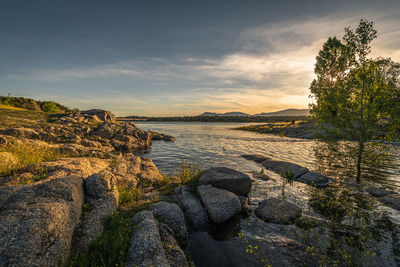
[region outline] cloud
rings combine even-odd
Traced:
[[[197,57],[163,58],[143,58],[93,66],[84,66],[68,69],[52,69],[36,70],[28,73],[8,75],[7,79],[34,81],[51,86],[59,84],[67,85],[87,82],[97,85],[98,89],[85,97],[81,95],[69,98],[70,104],[75,103],[81,107],[105,106],[122,115],[135,113],[141,115],[193,115],[206,111],[239,111],[255,113],[293,107],[306,109],[308,102],[308,88],[314,76],[313,72],[315,57],[325,40],[330,36],[336,35],[341,38],[344,26],[351,25],[355,28],[361,16],[344,14],[340,17],[335,15],[316,18],[309,18],[262,25],[242,32],[234,43],[237,51],[217,58]],[[373,56],[389,56],[400,62],[400,32],[397,27],[399,18],[389,15],[385,16],[368,11],[375,22],[379,35],[377,40],[373,42]],[[77,93],[86,92],[82,87]],[[107,88],[111,83],[113,89]],[[100,91],[104,96],[98,97]]]

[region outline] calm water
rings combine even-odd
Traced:
[[[239,155],[246,154],[261,154],[277,160],[287,161],[299,164],[313,170],[317,168],[317,160],[314,154],[313,146],[316,145],[314,141],[262,134],[244,131],[232,130],[233,128],[245,125],[249,125],[249,123],[184,123],[152,122],[141,122],[136,125],[145,130],[150,130],[174,136],[177,140],[173,142],[154,141],[149,156],[154,161],[161,171],[171,173],[184,160],[191,162],[198,162],[204,167],[223,165],[245,172],[260,171],[261,167],[257,164],[244,159]],[[400,166],[399,153],[400,149],[396,148],[393,163],[388,167],[383,170],[392,184],[400,185],[400,175],[398,166]]]

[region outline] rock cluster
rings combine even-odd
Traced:
[[[56,120],[52,123],[40,124],[36,124],[29,128],[18,127],[14,128],[0,129],[0,136],[10,136],[19,139],[32,139],[59,144],[60,153],[68,153],[74,156],[82,155],[83,156],[106,156],[113,151],[128,152],[133,152],[149,150],[152,140],[174,141],[174,137],[152,132],[144,131],[136,127],[134,123],[128,121],[123,123],[117,122],[115,115],[108,111],[97,109],[72,113]]]
[[[132,187],[136,186],[138,180],[142,177],[154,181],[160,177],[154,163],[149,159],[133,155],[127,155],[119,159],[116,164],[110,159],[88,158],[64,158],[51,162],[42,163],[39,167],[45,170],[46,176],[39,182],[23,185],[0,186],[0,266],[55,266],[65,262],[71,253],[84,252],[93,240],[103,233],[104,220],[117,210],[119,195],[116,185],[122,174],[126,182],[132,181]]]
[[[262,155],[241,155],[246,159],[256,162],[260,164],[267,169],[279,174],[289,179],[306,184],[317,187],[325,187],[329,185],[329,178],[315,171],[311,171],[307,168],[294,163],[282,161],[273,160]]]

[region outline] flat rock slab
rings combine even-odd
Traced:
[[[134,216],[133,220],[136,226],[135,231],[131,239],[131,246],[128,253],[128,259],[126,266],[132,267],[141,266],[139,267],[152,266],[156,266],[165,267],[170,266],[166,258],[163,247],[159,231],[159,225],[157,221],[154,217],[151,211],[143,211],[138,213]]]
[[[325,187],[329,185],[329,178],[317,172],[311,171],[310,171],[297,178],[296,182],[301,182],[306,184],[320,188]]]
[[[239,198],[233,193],[229,191],[222,189],[217,188],[211,185],[200,185],[197,189],[211,221],[215,223],[222,223],[228,220],[236,215],[241,212],[241,204]]]
[[[400,211],[400,194],[389,194],[379,198],[377,199],[386,205],[390,207],[399,211]]]
[[[251,189],[252,183],[251,178],[245,174],[229,168],[223,167],[212,167],[205,171],[200,178],[199,182],[203,185],[210,184],[218,188],[227,190],[236,194],[244,196],[248,195]]]
[[[263,161],[259,163],[267,169],[277,173],[281,175],[285,174],[288,175],[292,175],[291,179],[295,180],[299,177],[305,174],[310,171],[308,169],[297,164],[283,161],[270,160],[268,159]]]
[[[184,185],[177,188],[174,192],[181,206],[182,206],[188,220],[189,224],[193,230],[204,230],[208,229],[209,225],[209,221],[208,216],[201,203],[199,199],[195,195],[191,193],[188,186]]]
[[[185,247],[187,243],[188,232],[187,229],[184,215],[178,204],[161,201],[150,206],[150,207],[155,217],[170,227],[174,231],[177,238],[181,245]]]
[[[301,209],[297,206],[285,200],[274,198],[270,198],[265,200],[260,203],[258,208],[255,210],[255,214],[261,219],[265,221],[280,224],[290,224],[294,222],[298,218],[302,215]]]

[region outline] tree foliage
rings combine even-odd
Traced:
[[[320,124],[324,131],[323,139],[341,139],[358,141],[357,183],[360,181],[362,156],[365,142],[390,141],[394,138],[398,138],[400,118],[400,88],[399,84],[400,64],[388,59],[381,58],[373,59],[367,57],[371,51],[370,43],[377,37],[377,32],[373,27],[373,23],[362,19],[355,32],[347,27],[342,41],[334,37],[327,40],[316,58],[315,71],[316,77],[310,86],[311,96],[314,100],[310,107],[310,112],[313,119]]]

